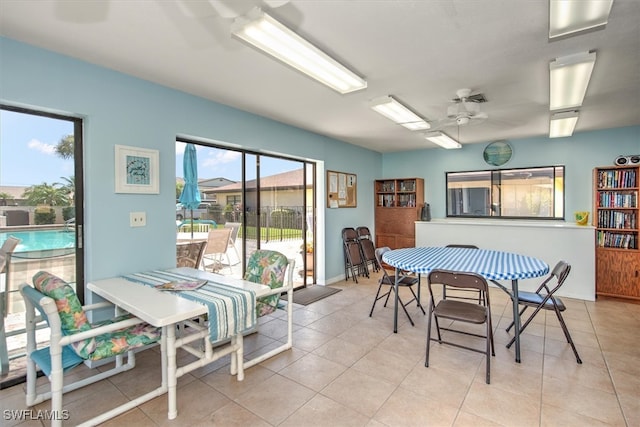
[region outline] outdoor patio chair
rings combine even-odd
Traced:
[[[436,341],[441,344],[445,344],[485,354],[486,364],[486,383],[490,385],[490,360],[495,354],[488,287],[487,281],[481,276],[474,273],[468,273],[439,270],[432,270],[428,276],[428,287],[430,295],[429,312],[427,331],[425,368],[429,366],[430,347],[431,341]],[[474,299],[475,303],[449,299],[441,299],[436,303],[433,289],[433,285],[444,285],[456,289],[474,289],[480,291],[484,301],[478,302]],[[441,330],[483,338],[486,344],[484,350],[468,346],[458,342],[446,341],[442,338]],[[453,320],[452,326],[457,322],[461,322],[480,325],[485,324],[484,334],[478,334],[464,330],[455,329],[451,327],[446,328],[439,326],[439,319]],[[432,326],[432,320],[435,320],[437,338],[431,338]]]
[[[20,239],[13,236],[8,236],[7,238],[0,248],[0,273],[4,273],[6,270],[6,265],[8,258],[8,254],[10,254],[14,251],[17,246],[21,241]]]
[[[207,245],[207,241],[197,241],[199,242],[178,243],[176,246],[176,267],[189,267],[197,269],[200,267],[205,250]]]
[[[131,369],[135,367],[134,349],[157,343],[160,338],[160,329],[147,324],[137,318],[127,315],[116,317],[107,321],[94,324],[88,322],[86,312],[90,310],[101,309],[113,306],[106,302],[85,306],[81,305],[72,287],[61,279],[47,272],[39,271],[33,278],[34,287],[24,283],[19,286],[26,307],[27,367],[26,406],[33,406],[47,400],[51,400],[51,413],[55,415],[51,421],[51,426],[60,426],[65,416],[63,409],[63,394]],[[64,372],[88,360],[94,361],[112,358],[115,355],[115,367],[98,372],[94,375],[66,385],[64,383]],[[93,425],[127,411],[144,402],[157,396],[156,392],[152,392],[132,400],[93,419],[91,424]],[[50,329],[49,347],[38,348],[35,332],[37,323],[45,320]],[[38,393],[36,389],[37,367],[41,369],[50,381],[50,390]],[[128,357],[124,364],[125,353]]]
[[[223,258],[226,254],[229,243],[230,235],[232,230],[228,228],[221,228],[219,229],[211,229],[208,233],[207,244],[202,258],[204,270],[210,269],[213,272],[219,272],[225,266],[222,262]],[[228,269],[231,269],[230,264]]]
[[[295,259],[289,259],[282,253],[270,250],[258,250],[252,253],[248,261],[244,279],[256,283],[267,285],[272,289],[269,293],[256,301],[256,314],[258,318],[275,312],[277,308],[281,308],[279,301],[282,294],[287,292],[287,341],[273,349],[244,362],[243,367],[247,368],[259,363],[277,354],[292,348],[293,302],[293,272],[295,265]]]
[[[578,364],[583,364],[561,313],[566,310],[566,307],[560,298],[554,296],[555,292],[562,286],[571,270],[571,265],[564,261],[559,261],[553,269],[549,276],[545,279],[535,292],[518,291],[518,303],[523,306],[519,313],[520,317],[529,306],[535,310],[521,326],[520,331],[521,337],[523,332],[533,319],[542,309],[547,310],[554,311],[557,317],[566,339],[573,351]],[[514,326],[513,320],[506,329],[507,332]],[[508,349],[515,341],[515,336],[507,345]]]
[[[227,250],[225,254],[229,263],[229,265],[235,265],[241,262],[241,258],[236,246],[237,237],[242,223],[232,222],[228,222],[223,226],[226,228],[230,228],[231,230],[230,238],[229,243]],[[229,249],[233,249],[234,252],[238,261],[233,264],[231,264],[228,254]]]
[[[5,326],[5,318],[7,314],[10,289],[8,289],[9,284],[7,278],[7,264],[10,260],[10,255],[15,249],[21,240],[13,236],[8,236],[0,249],[0,375],[8,374],[10,365],[9,359]]]

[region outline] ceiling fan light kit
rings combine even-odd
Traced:
[[[572,135],[578,120],[579,116],[579,111],[568,111],[565,112],[553,114],[550,120],[549,137],[550,138],[567,137]]]
[[[425,133],[424,137],[428,140],[446,149],[458,149],[462,147],[460,143],[442,132],[429,132]]]
[[[430,128],[430,125],[421,117],[416,114],[404,105],[391,96],[384,96],[373,100],[370,102],[370,106],[373,110],[410,130],[425,130]]]
[[[342,94],[364,89],[368,86],[366,81],[278,21],[258,8],[254,8],[245,15],[234,19],[231,30],[234,36],[272,56],[299,71],[315,79]]]
[[[593,69],[596,61],[596,52],[584,52],[563,57],[558,58],[550,62],[549,66],[550,72],[550,110],[554,111],[578,107],[582,105]]]
[[[567,0],[549,0],[549,39],[559,38],[580,32],[597,28],[607,24],[609,15],[611,11],[613,0],[589,0],[585,1]]]

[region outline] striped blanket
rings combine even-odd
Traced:
[[[256,300],[254,292],[223,284],[208,281],[205,285],[193,291],[180,291],[175,293],[180,296],[203,304],[208,307],[208,312],[210,339],[214,343],[244,332],[254,327],[256,323]],[[127,280],[149,286],[153,286],[172,281],[184,281],[197,280],[197,278],[177,273],[159,270],[121,276]]]

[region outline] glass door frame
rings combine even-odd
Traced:
[[[260,203],[260,161],[261,157],[270,157],[300,163],[303,171],[303,196],[302,200],[306,216],[306,210],[310,207],[312,214],[312,240],[316,242],[317,226],[316,222],[317,214],[316,198],[317,186],[317,166],[315,162],[284,155],[269,154],[258,151],[228,146],[211,142],[183,137],[176,137],[176,142],[185,143],[190,143],[215,149],[233,151],[241,153],[241,165],[243,216],[242,214],[241,232],[243,236],[247,236],[247,210],[248,190],[246,185],[248,173],[247,166],[247,155],[255,156],[256,160],[255,171],[256,178],[255,199],[257,208],[256,217],[256,236],[261,236]],[[314,266],[313,274],[309,276],[303,275],[303,286],[317,283],[317,250],[314,246],[313,259]],[[311,190],[311,201],[307,196],[307,181],[308,168],[312,168],[313,180]],[[303,249],[307,244],[307,222],[305,217],[303,221]],[[242,238],[242,255],[247,253],[247,239]],[[242,261],[242,276],[246,273],[246,254]],[[303,262],[303,270],[306,274],[306,256],[303,252],[302,258]],[[257,238],[257,248],[260,249],[260,238]],[[311,277],[311,283],[308,282]]]
[[[75,257],[76,294],[83,305],[85,300],[84,286],[85,282],[84,271],[84,181],[83,144],[83,119],[80,117],[23,107],[2,103],[0,103],[0,110],[4,110],[24,114],[45,117],[53,119],[68,121],[73,123],[74,141],[74,196],[75,222],[74,226],[75,230]]]

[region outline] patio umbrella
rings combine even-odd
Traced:
[[[190,209],[191,213],[191,236],[193,240],[193,209],[197,209],[201,201],[198,185],[197,160],[197,155],[195,145],[190,143],[186,145],[186,146],[183,158],[183,172],[185,183],[179,199],[180,203],[187,209]]]

